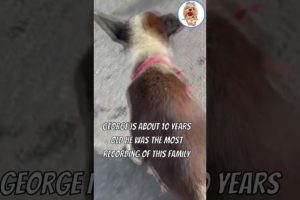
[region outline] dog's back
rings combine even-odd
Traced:
[[[156,123],[193,123],[190,130],[170,130],[140,131],[136,130],[132,132],[133,137],[144,136],[162,136],[164,142],[164,137],[173,136],[183,137],[182,144],[133,144],[134,148],[140,150],[191,150],[192,152],[189,158],[149,158],[145,161],[152,166],[164,184],[172,191],[181,197],[182,200],[197,200],[202,199],[201,195],[205,195],[206,157],[205,152],[206,148],[205,133],[205,116],[201,109],[193,99],[189,95],[186,91],[186,86],[184,82],[178,78],[175,74],[162,71],[163,66],[153,66],[148,69],[131,84],[128,90],[131,109],[131,121],[139,123],[155,122]]]

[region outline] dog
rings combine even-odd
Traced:
[[[193,2],[187,2],[185,5],[183,12],[184,19],[185,19],[188,25],[192,26],[196,26],[196,24],[198,20],[197,15],[198,17],[198,13],[196,4]]]
[[[124,46],[126,50],[130,51],[132,56],[134,69],[131,77],[132,81],[127,91],[128,103],[130,108],[131,120],[132,123],[145,123],[149,122],[160,123],[187,122],[192,123],[191,130],[164,130],[146,131],[132,130],[133,141],[140,136],[162,136],[163,139],[169,136],[179,136],[184,138],[182,144],[141,144],[133,143],[132,145],[135,150],[192,150],[190,157],[186,158],[150,157],[143,159],[143,162],[149,165],[157,176],[161,183],[163,183],[169,191],[176,195],[181,200],[204,200],[206,195],[206,121],[204,112],[191,95],[187,89],[187,85],[184,78],[180,74],[174,67],[172,60],[172,53],[169,45],[171,36],[178,32],[182,28],[176,16],[172,14],[162,15],[155,12],[146,12],[133,17],[128,22],[122,22],[104,14],[95,15],[95,20],[111,38],[114,41],[118,42]]]

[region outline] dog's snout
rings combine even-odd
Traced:
[[[192,9],[189,9],[189,11],[192,11]]]

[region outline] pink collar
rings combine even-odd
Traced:
[[[154,64],[159,64],[163,65],[168,68],[170,68],[172,65],[172,63],[170,59],[167,55],[163,54],[156,54],[149,57],[138,67],[136,69],[131,76],[132,81],[133,80],[137,77],[146,69]]]
[[[163,65],[167,68],[172,68],[172,63],[170,59],[167,55],[161,54],[157,54],[152,56],[151,56],[146,59],[140,66],[138,66],[131,76],[132,81],[133,80],[137,77],[145,70],[149,67],[150,67],[154,64],[159,64]],[[174,68],[173,70],[175,71],[176,75],[181,76],[184,70],[178,70]],[[193,87],[187,87],[186,90],[187,93],[191,93],[193,89],[191,88]]]

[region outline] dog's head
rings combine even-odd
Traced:
[[[150,42],[144,36],[148,36],[155,37],[163,41],[168,42],[169,37],[178,31],[181,27],[180,23],[177,18],[174,14],[161,15],[156,12],[146,12],[139,15],[133,17],[127,21],[121,21],[109,16],[102,13],[94,16],[95,20],[110,37],[114,41],[118,42],[125,46],[131,46],[137,43],[141,44],[144,42]]]
[[[186,20],[187,19],[192,19],[192,18],[196,19],[198,14],[197,7],[195,3],[193,2],[187,2],[185,5],[183,13]]]

